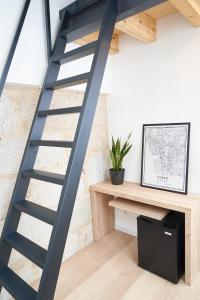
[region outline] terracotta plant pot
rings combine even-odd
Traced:
[[[115,185],[122,185],[124,183],[125,169],[122,169],[118,171],[111,169],[109,171],[112,184]]]

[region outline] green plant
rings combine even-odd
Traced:
[[[110,150],[110,156],[112,164],[112,169],[116,171],[118,171],[122,170],[122,166],[124,158],[128,153],[132,147],[132,146],[129,142],[132,133],[130,133],[125,143],[123,144],[122,145],[121,138],[119,138],[115,141],[112,135],[112,147]]]

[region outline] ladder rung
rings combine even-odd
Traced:
[[[56,62],[62,64],[68,63],[82,58],[90,55],[94,53],[97,43],[97,41],[95,41],[88,44],[63,54],[62,56],[56,56],[52,58],[52,62]]]
[[[31,202],[26,200],[22,200],[14,205],[16,209],[29,215],[46,223],[53,226],[54,224],[55,219],[56,215],[56,212],[52,210],[47,208]]]
[[[78,107],[73,107],[57,109],[48,110],[40,111],[38,112],[38,116],[43,117],[53,115],[72,114],[79,113],[80,113],[82,108],[81,106],[76,106]]]
[[[22,175],[26,177],[31,178],[38,180],[49,182],[54,184],[63,185],[65,176],[60,174],[48,172],[37,170],[26,170],[22,172]]]
[[[55,147],[72,148],[73,146],[73,142],[65,141],[59,141],[43,140],[31,140],[30,143],[32,146],[42,146]]]
[[[47,84],[46,88],[49,89],[53,89],[53,90],[65,88],[72,86],[73,86],[86,83],[88,79],[90,73],[88,72],[89,73],[84,73],[80,75],[74,76],[70,78],[60,80]]]
[[[15,298],[13,299],[22,300],[36,300],[37,296],[37,292],[22,279],[16,274],[8,267],[2,267],[4,268],[0,269],[0,284]]]
[[[43,269],[45,261],[47,251],[38,245],[26,238],[20,234],[16,232],[15,233],[9,234],[9,235],[5,237],[6,242],[8,242],[12,247],[31,261],[42,269]]]

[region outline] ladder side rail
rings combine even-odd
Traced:
[[[60,198],[57,216],[50,241],[46,260],[38,293],[37,300],[53,299],[58,276],[66,241],[76,196],[80,178],[88,143],[94,117],[101,86],[106,64],[113,32],[117,15],[117,4],[116,0],[109,0],[105,16],[102,24],[96,51],[95,52],[90,74],[83,102],[83,108],[81,112],[75,137],[74,145],[70,156],[64,184]]]
[[[46,45],[47,57],[49,63],[50,61],[50,60],[52,52],[52,42],[51,29],[51,25],[50,8],[50,1],[48,0],[43,0],[44,2],[44,13],[45,21],[46,37]]]
[[[5,221],[1,236],[0,243],[0,268],[1,268],[8,264],[8,263],[12,248],[6,243],[5,244],[4,238],[9,234],[13,232],[17,231],[18,226],[21,214],[19,210],[15,209],[14,204],[20,201],[25,199],[30,180],[30,178],[24,177],[22,174],[23,170],[32,169],[35,163],[39,147],[30,146],[30,139],[41,139],[43,131],[46,121],[46,117],[39,118],[38,115],[39,110],[44,110],[49,108],[53,93],[54,91],[46,89],[46,84],[51,81],[56,79],[58,75],[60,69],[60,65],[55,63],[51,63],[48,67],[45,78],[33,120],[27,142],[24,152],[18,175],[16,181],[13,193]],[[60,35],[60,29],[62,24],[62,20],[59,27],[55,43],[54,50],[55,53],[60,54],[64,52],[66,44],[66,40],[62,39]],[[0,290],[1,292],[1,285]]]
[[[30,4],[31,0],[25,0],[25,2],[20,19],[14,36],[9,52],[4,66],[0,80],[0,97],[1,97],[6,81],[9,70],[13,59],[18,42],[26,17]]]

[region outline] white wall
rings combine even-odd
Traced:
[[[46,39],[45,34],[44,11],[41,0],[35,0],[31,2],[29,10],[17,48],[7,80],[7,82],[35,85],[41,85],[43,81],[47,65],[46,52]],[[24,4],[24,0],[9,0],[5,1],[0,1],[0,43],[1,47],[0,62],[0,74],[1,74],[12,40]],[[62,67],[60,78],[71,76],[83,72],[88,71],[90,66],[91,58],[86,58],[74,63],[71,63]],[[59,18],[59,10],[72,1],[54,0],[50,2],[51,4],[51,16],[53,41],[58,26]],[[107,93],[111,92],[111,71],[108,63],[101,92]],[[83,90],[84,86],[79,86],[78,89]],[[73,48],[75,45],[70,45],[69,49]]]
[[[61,9],[74,2],[76,1],[74,0],[59,0],[59,5],[60,9]]]
[[[7,81],[10,82],[38,85],[42,83],[47,65],[46,60],[45,37],[45,27],[43,14],[44,14],[42,3],[44,1],[38,0],[31,1],[31,2],[20,39],[17,48],[9,74]],[[24,0],[9,0],[0,2],[0,21],[1,19],[0,36],[1,51],[0,60],[0,71],[2,71],[9,48],[24,4]],[[53,9],[52,19],[53,32],[55,32],[55,27],[57,27],[58,9],[58,3],[53,0],[52,11]]]
[[[113,78],[113,93],[109,98],[108,105],[109,127],[109,133],[118,136],[127,136],[132,129],[133,131],[133,150],[129,155],[125,163],[126,173],[126,180],[130,181],[139,182],[140,178],[142,127],[143,123],[181,122],[188,121],[192,123],[191,134],[190,163],[189,174],[189,192],[200,193],[200,179],[199,175],[200,165],[200,70],[200,28],[194,28],[188,24],[186,20],[179,15],[174,15],[158,22],[157,42],[150,44],[143,44],[127,36],[121,37],[120,49],[120,53],[112,58]],[[121,212],[117,212],[116,225],[119,228],[125,228],[127,232],[135,232],[135,219],[133,215],[125,215]]]

